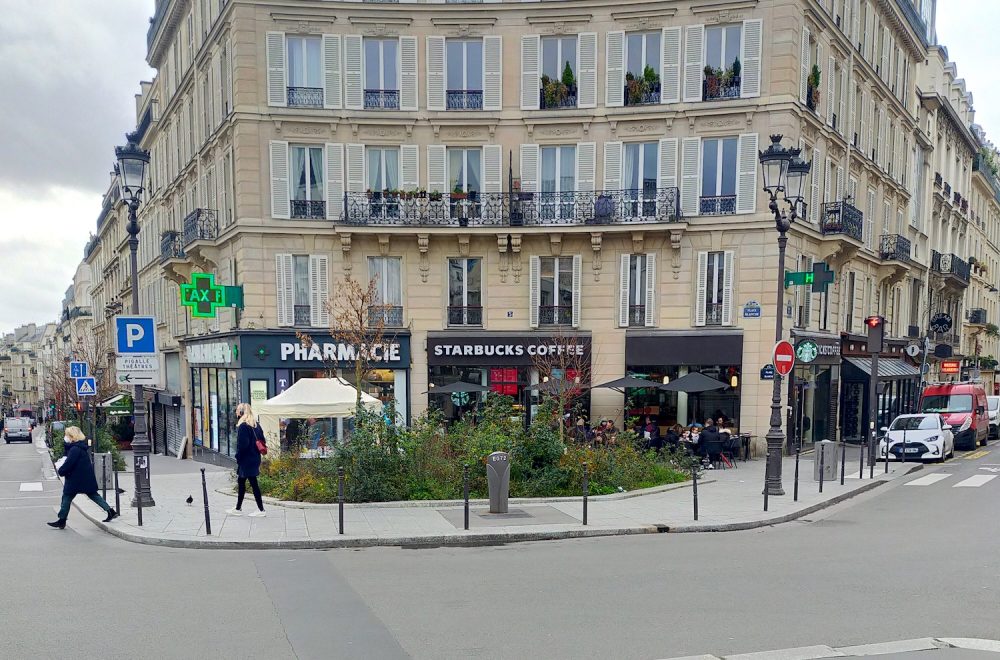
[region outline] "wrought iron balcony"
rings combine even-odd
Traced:
[[[310,108],[322,108],[324,105],[324,92],[323,88],[289,86],[287,89],[287,103],[289,107]]]
[[[883,234],[880,239],[880,258],[884,260],[894,260],[904,262],[909,262],[911,258],[911,242],[903,236],[895,234]]]
[[[572,306],[562,305],[539,305],[538,309],[539,325],[572,325]]]
[[[646,305],[629,305],[628,325],[631,327],[640,327],[645,326],[646,309]]]
[[[957,191],[955,191],[953,195],[953,200],[956,205],[960,205],[963,199],[961,194]]]
[[[725,195],[723,196],[701,196],[699,202],[699,215],[728,215],[735,214],[736,210],[736,195]]]
[[[824,235],[842,234],[860,242],[863,238],[863,215],[861,211],[848,202],[844,201],[824,203],[821,230]]]
[[[739,77],[736,77],[731,80],[725,81],[715,78],[703,80],[703,101],[738,99],[741,93],[741,82]]]
[[[935,172],[934,179],[934,186],[938,188],[942,187],[943,183],[943,179],[941,174],[939,172]]]
[[[576,108],[578,100],[578,89],[575,85],[567,89],[567,94],[559,98],[547,100],[545,96],[545,87],[539,88],[539,109],[555,109]]]
[[[983,308],[974,308],[969,310],[969,314],[968,323],[972,325],[985,325],[987,322],[987,310]]]
[[[945,197],[950,200],[952,192],[952,189],[950,184],[946,182],[945,182],[943,186],[943,190],[944,194]]]
[[[482,326],[482,306],[448,306],[448,324],[452,326]]]
[[[398,328],[403,326],[403,306],[381,305],[375,307],[369,308],[368,312],[369,322],[369,327],[376,327],[381,326],[385,327]]]
[[[810,84],[807,85],[806,104],[807,108],[815,113],[817,110],[816,100],[816,96],[815,92],[818,91]]]
[[[943,333],[931,332],[930,337],[933,342],[940,344],[948,344],[957,349],[961,344],[961,338],[959,333],[955,330]]]
[[[483,90],[446,90],[446,106],[448,110],[483,110]]]
[[[398,110],[400,106],[400,94],[399,90],[364,89],[364,105],[365,109],[381,109]]]
[[[291,200],[291,217],[294,219],[326,219],[326,202],[323,200]]]
[[[180,232],[173,230],[168,230],[161,233],[160,248],[160,256],[161,262],[176,258],[183,259],[185,256],[182,239]]]
[[[646,88],[640,85],[633,84],[631,90],[628,82],[624,87],[624,105],[628,106],[654,104],[660,103],[661,97],[661,87],[660,83],[656,83]]]
[[[213,209],[198,208],[194,210],[186,216],[183,223],[184,241],[184,245],[187,246],[196,241],[201,240],[215,240],[218,235],[218,229],[217,212]]]
[[[706,325],[722,325],[722,321],[723,303],[712,303],[710,302],[706,304]]]
[[[311,326],[311,305],[293,305],[294,321],[294,326]]]
[[[967,285],[970,277],[970,268],[968,263],[960,258],[953,254],[942,254],[932,250],[931,269],[939,274],[953,276],[962,282]]]
[[[469,192],[465,193],[389,192],[349,193],[345,195],[343,223],[355,225],[455,226],[533,226],[634,224],[676,222],[681,218],[678,188],[648,189],[639,190],[573,191],[555,193],[500,192],[496,193]]]

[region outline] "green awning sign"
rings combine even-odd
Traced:
[[[193,318],[216,318],[218,307],[232,307],[243,308],[243,286],[224,286],[215,284],[214,274],[208,273],[192,273],[190,284],[180,284],[180,291],[181,305],[189,308]]]

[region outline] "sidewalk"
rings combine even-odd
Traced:
[[[462,502],[346,504],[343,535],[338,534],[338,505],[265,502],[266,518],[233,517],[224,512],[235,505],[232,470],[176,458],[151,455],[151,487],[156,507],[143,509],[143,527],[137,526],[137,511],[130,505],[134,484],[132,472],[120,473],[122,516],[109,525],[100,522],[105,514],[89,501],[78,498],[75,506],[101,528],[128,541],[174,547],[279,549],[420,545],[472,545],[582,537],[673,532],[733,531],[776,524],[802,517],[874,488],[921,468],[920,464],[891,464],[887,476],[881,463],[876,466],[875,480],[859,479],[857,448],[849,448],[845,484],[825,482],[822,495],[813,479],[812,456],[801,457],[799,502],[793,502],[794,457],[783,459],[783,483],[787,495],[769,498],[769,512],[763,512],[764,459],[738,463],[738,469],[706,471],[698,484],[699,520],[694,522],[691,482],[651,490],[646,494],[633,493],[590,497],[587,526],[582,525],[582,498],[511,500],[508,515],[490,515],[486,501],[472,502],[469,531],[464,531]],[[206,472],[212,535],[206,533],[200,469]],[[247,514],[256,508],[249,493],[243,508]],[[114,494],[109,490],[108,499],[114,506]]]

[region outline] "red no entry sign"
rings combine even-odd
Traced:
[[[776,343],[773,353],[773,364],[777,373],[782,376],[787,376],[791,371],[794,365],[794,347],[789,341],[783,340]]]

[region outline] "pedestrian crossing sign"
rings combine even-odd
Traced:
[[[82,378],[76,378],[76,393],[78,397],[89,396],[96,396],[96,382],[94,377],[84,377]]]

